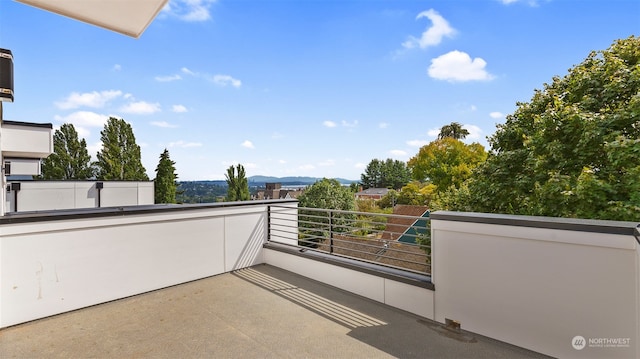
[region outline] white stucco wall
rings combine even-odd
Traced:
[[[20,190],[7,192],[6,201],[6,209],[7,213],[15,212],[16,208],[15,198],[17,193],[17,212],[83,208],[98,208],[98,191],[96,187],[96,182],[90,181],[15,181],[20,183]],[[100,195],[100,207],[109,207],[139,205],[149,205],[154,204],[154,182],[116,181],[99,181],[103,183]]]
[[[434,291],[424,288],[411,285],[376,275],[294,255],[271,249],[264,249],[264,262],[269,264],[327,284],[356,294],[430,319],[434,319]]]
[[[638,325],[639,297],[638,244],[633,236],[566,230],[440,220],[432,216],[433,281],[435,288],[435,319],[444,323],[446,318],[459,321],[464,329],[556,357],[571,358],[625,358],[638,357],[640,340]],[[589,346],[581,350],[573,349],[572,338],[581,336],[588,340],[628,338],[630,345],[613,348]]]
[[[231,270],[262,263],[262,244],[266,239],[266,205],[248,205],[241,206],[127,215],[0,225],[0,327],[4,327],[161,288],[222,273]]]

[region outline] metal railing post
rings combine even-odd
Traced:
[[[271,207],[269,204],[267,207],[267,242],[270,242],[271,238]]]
[[[333,253],[334,240],[333,229],[333,211],[330,210],[329,213],[329,226],[330,234],[329,232],[330,238],[330,244],[329,253]]]

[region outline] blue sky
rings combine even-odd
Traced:
[[[11,1],[0,0],[0,47],[12,50],[14,57],[15,103],[4,103],[5,120],[60,124],[72,122],[86,141],[93,156],[100,147],[100,132],[109,116],[123,118],[132,125],[149,177],[154,178],[160,152],[168,148],[180,180],[223,179],[229,165],[243,163],[249,175],[339,177],[357,180],[370,160],[391,158],[406,161],[418,153],[419,148],[435,138],[441,126],[457,120],[471,132],[466,142],[479,142],[488,148],[487,139],[506,115],[514,112],[518,101],[529,101],[535,91],[585,58],[590,51],[606,49],[616,39],[640,34],[640,0],[464,0],[416,1],[388,0],[353,1],[287,0],[172,0],[138,40]]]

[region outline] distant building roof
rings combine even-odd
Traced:
[[[389,191],[389,189],[387,188],[368,188],[368,189],[355,193],[356,197],[364,196],[362,197],[382,197],[386,195]]]

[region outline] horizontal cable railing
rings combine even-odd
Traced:
[[[273,205],[269,211],[269,240],[274,242],[295,243],[302,249],[316,251],[336,255],[416,272],[431,274],[431,245],[428,213],[423,216],[415,216],[348,211]]]

